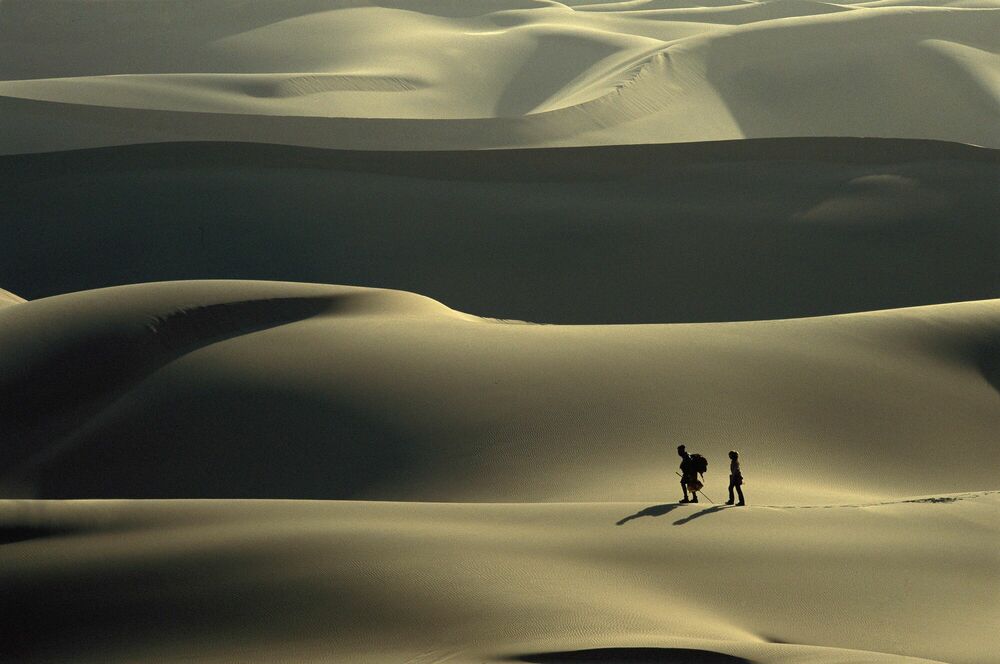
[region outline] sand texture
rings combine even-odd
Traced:
[[[878,1],[834,4],[807,0],[721,1],[698,5],[677,0],[629,0],[605,3],[538,0],[426,0],[377,2],[358,0],[275,0],[267,2],[5,0],[0,6],[0,154],[143,142],[191,140],[246,141],[357,149],[451,149],[672,142],[791,136],[871,136],[944,140],[1000,148],[1000,5],[994,0]]]

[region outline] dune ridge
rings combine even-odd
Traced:
[[[523,500],[638,500],[673,491],[671,446],[682,441],[709,454],[724,479],[724,451],[748,446],[762,463],[755,471],[754,492],[758,499],[806,503],[849,495],[888,497],[989,487],[996,458],[998,313],[997,300],[818,318],[719,324],[612,326],[516,325],[457,313],[418,295],[313,285],[218,281],[167,283],[105,289],[36,300],[0,311],[0,339],[5,347],[4,418],[6,491],[48,497],[278,497],[496,501],[507,495]],[[239,310],[273,323],[254,322],[242,332],[219,334],[219,325],[194,325],[183,315],[182,344],[152,354],[144,340],[157,337],[147,325],[178,310],[177,301],[189,311]],[[74,395],[99,398],[96,382],[108,387],[115,398],[73,409]],[[41,380],[48,367],[75,367],[70,382]],[[370,303],[360,309],[329,307],[346,294]],[[273,302],[304,302],[305,311],[273,309]],[[62,426],[60,442],[46,448],[55,422]],[[105,366],[92,360],[110,353],[117,359]],[[48,320],[65,320],[69,311],[73,322],[53,328]],[[16,413],[35,413],[37,420],[20,421]]]

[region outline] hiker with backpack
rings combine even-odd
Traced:
[[[681,483],[684,496],[680,503],[697,503],[698,499],[697,492],[702,489],[703,484],[698,478],[699,474],[703,475],[707,470],[707,460],[699,454],[688,454],[684,445],[680,445],[677,449],[678,454],[682,460],[680,466]],[[689,500],[688,492],[692,492]]]
[[[734,505],[734,487],[739,497],[739,501],[735,506],[745,506],[745,500],[742,490],[743,478],[740,467],[739,458],[739,452],[732,450],[727,454],[731,460],[731,468],[730,481],[728,490],[729,496],[728,501],[724,504],[729,505]]]

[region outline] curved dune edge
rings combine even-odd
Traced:
[[[221,281],[164,283],[112,288],[36,300],[1,312],[3,428],[7,439],[0,475],[6,494],[51,497],[267,497],[444,500],[525,500],[636,499],[676,493],[671,446],[680,441],[714,460],[708,496],[718,502],[725,489],[725,452],[735,446],[757,459],[752,494],[757,504],[876,501],[923,492],[971,490],[990,484],[992,464],[966,464],[968,458],[991,459],[996,453],[1000,300],[803,319],[716,324],[601,326],[516,325],[460,314],[420,295],[319,285]],[[940,444],[947,437],[950,453],[941,459]]]
[[[643,503],[505,504],[291,501],[0,501],[0,534],[37,532],[38,536],[0,545],[1,604],[8,618],[3,628],[22,637],[0,641],[0,655],[25,662],[56,659],[71,651],[78,662],[147,658],[209,661],[238,647],[264,658],[289,660],[398,661],[431,657],[463,663],[525,661],[525,655],[611,648],[697,649],[763,664],[795,662],[977,662],[988,642],[995,542],[998,534],[1000,491],[942,495],[878,506],[791,510],[756,507],[716,510],[674,505],[670,513],[615,527],[616,519],[645,507]],[[929,605],[935,606],[934,629],[922,629]],[[49,601],[56,586],[63,600]]]

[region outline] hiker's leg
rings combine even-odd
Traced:
[[[736,489],[739,497],[739,504],[745,504],[745,501],[741,485],[737,485]]]
[[[680,484],[681,484],[683,492],[683,501],[681,502],[689,502],[688,492],[687,490],[687,486],[683,480],[682,480]]]
[[[728,489],[728,500],[726,504],[731,506],[734,502],[734,495],[733,493],[734,485],[732,481],[730,481]]]

